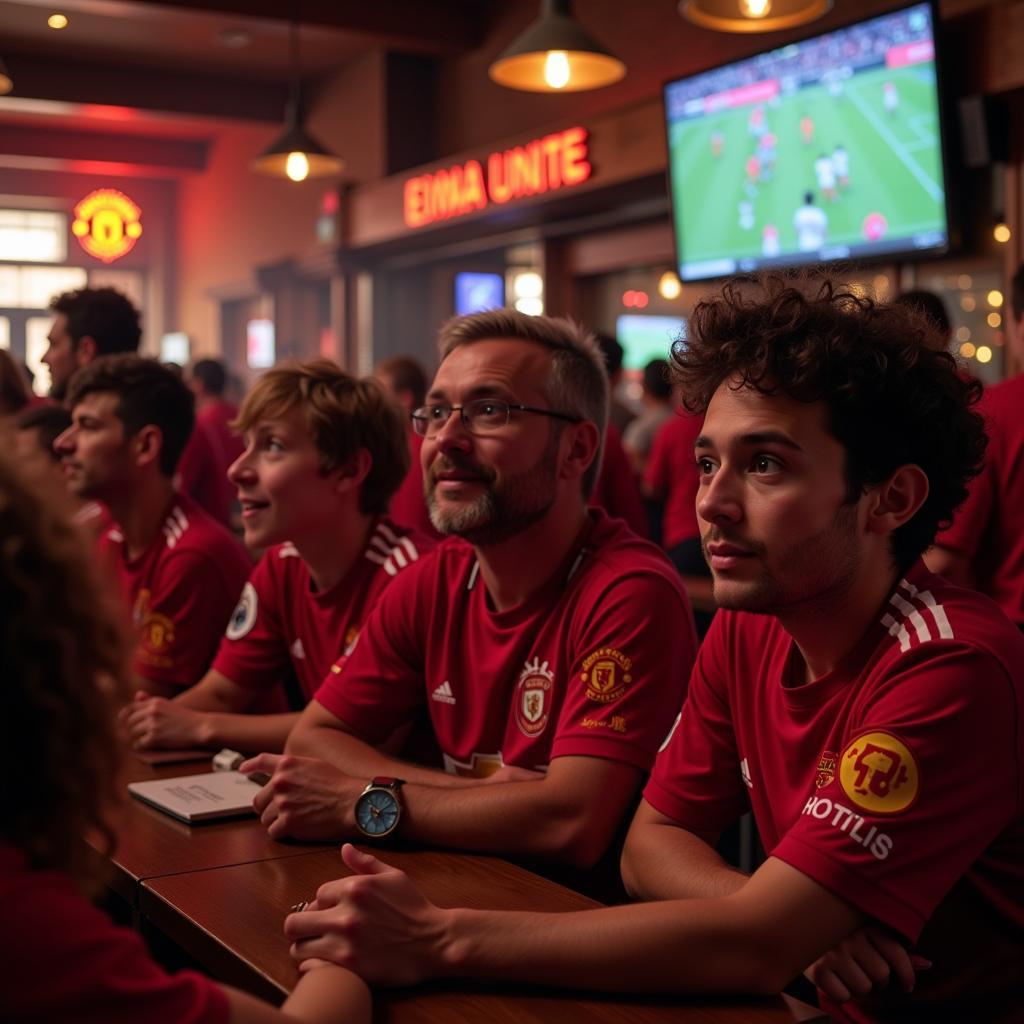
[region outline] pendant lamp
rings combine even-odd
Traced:
[[[345,162],[329,150],[306,130],[302,124],[300,63],[299,58],[298,22],[293,20],[290,31],[291,53],[291,76],[284,132],[265,150],[251,162],[250,169],[257,173],[278,177],[285,177],[297,182],[310,177],[320,177],[340,174]]]
[[[750,33],[782,30],[806,24],[824,15],[832,6],[832,0],[680,0],[678,7],[680,14],[690,21],[702,27],[727,32],[746,32]]]
[[[489,75],[492,80],[509,88],[537,92],[571,92],[600,88],[620,80],[626,73],[625,64],[599,43],[571,16],[569,0],[542,0],[541,16],[514,41],[490,66]]]

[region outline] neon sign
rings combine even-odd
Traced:
[[[85,251],[105,263],[111,263],[127,254],[134,246],[142,231],[140,207],[124,194],[114,189],[97,189],[85,197],[74,207],[74,217],[71,230]]]
[[[590,178],[593,169],[588,159],[587,131],[581,127],[574,127],[507,150],[489,154],[484,162],[472,159],[463,164],[409,178],[404,183],[404,221],[409,228],[419,228],[433,223],[458,217],[498,204],[581,184]]]

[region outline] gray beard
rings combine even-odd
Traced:
[[[493,545],[516,536],[543,518],[555,502],[557,441],[553,441],[545,452],[542,460],[537,466],[498,486],[490,483],[485,491],[473,501],[455,508],[441,506],[436,500],[433,474],[427,474],[425,494],[432,526],[441,534],[460,536],[475,546]]]

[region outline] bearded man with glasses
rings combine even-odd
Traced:
[[[567,321],[498,310],[455,319],[441,328],[441,365],[423,406],[412,412],[413,428],[424,437],[421,453],[426,497],[434,527],[450,539],[396,579],[364,628],[356,647],[340,659],[291,734],[284,758],[262,755],[242,768],[273,772],[255,803],[272,838],[325,839],[402,837],[416,842],[591,866],[602,858],[629,811],[675,716],[696,648],[691,611],[675,570],[658,549],[586,503],[598,475],[608,407],[608,385],[603,360],[591,334]],[[404,763],[378,749],[387,737],[425,711],[443,757],[443,770]]]

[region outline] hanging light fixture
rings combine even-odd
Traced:
[[[0,60],[0,95],[6,94],[12,91],[13,87],[13,81],[10,76],[4,61]]]
[[[609,85],[621,79],[626,73],[626,65],[587,33],[571,15],[570,0],[542,0],[541,16],[514,41],[491,65],[489,73],[492,80],[509,88],[537,92],[565,92],[589,90]]]
[[[302,125],[300,64],[299,57],[298,21],[292,21],[290,30],[291,72],[285,130],[272,144],[251,162],[250,167],[254,172],[277,177],[285,177],[297,182],[310,177],[319,177],[340,174],[345,162],[321,144]]]
[[[765,32],[786,29],[806,24],[825,14],[832,6],[832,0],[679,0],[679,12],[690,21],[702,27],[728,32]]]

